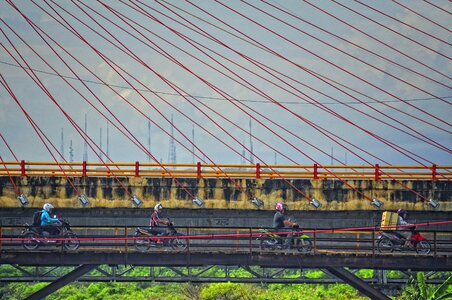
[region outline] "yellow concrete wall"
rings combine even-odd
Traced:
[[[120,208],[133,207],[126,189],[140,198],[143,202],[142,208],[150,208],[160,201],[165,207],[178,208],[194,208],[191,194],[196,195],[205,201],[205,208],[232,209],[249,209],[254,207],[250,200],[255,196],[264,202],[264,209],[273,210],[276,202],[285,202],[291,210],[310,210],[314,208],[308,204],[308,199],[314,197],[322,203],[322,210],[366,210],[374,209],[367,198],[376,198],[384,202],[384,209],[390,210],[400,208],[412,210],[425,210],[430,208],[423,202],[426,198],[432,197],[441,203],[440,210],[452,210],[451,183],[446,181],[405,181],[401,182],[364,180],[351,180],[344,182],[337,180],[293,180],[267,179],[263,180],[245,179],[231,181],[226,179],[178,179],[179,183],[170,178],[98,178],[71,178],[71,182],[65,177],[14,177],[15,184],[21,193],[27,196],[30,203],[29,207],[41,207],[45,202],[50,202],[58,208],[81,207],[75,189],[89,197],[91,207]],[[0,207],[19,207],[15,190],[8,177],[0,177]]]

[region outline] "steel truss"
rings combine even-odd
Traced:
[[[234,266],[212,265],[201,267],[138,266],[128,265],[96,265],[87,273],[79,277],[76,281],[83,282],[188,282],[199,283],[222,282],[253,283],[287,283],[324,284],[345,283],[327,269],[266,268],[257,266]],[[51,266],[47,267],[37,266],[22,266],[13,264],[11,266],[20,274],[7,276],[0,276],[0,282],[52,282],[78,268],[67,266]],[[411,278],[416,276],[416,272],[410,271],[398,271],[401,276],[393,277],[388,277],[388,270],[374,270],[374,276],[370,278],[360,278],[366,283],[377,286],[404,286]],[[426,273],[426,283],[433,284],[440,284],[447,278],[445,274],[450,272],[439,272],[434,271]],[[309,270],[316,270],[324,272],[320,278],[313,278],[306,274]],[[137,269],[146,270],[147,275],[133,275]],[[352,274],[357,276],[359,269],[346,269]],[[236,276],[237,271],[242,271],[240,276]]]

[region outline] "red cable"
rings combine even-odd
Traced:
[[[270,6],[278,10],[311,26],[319,30],[332,36],[356,47],[368,53],[370,53],[378,57],[399,67],[409,71],[417,75],[425,78],[431,81],[448,88],[452,88],[452,87],[440,81],[430,77],[415,70],[403,65],[396,61],[386,57],[378,53],[347,39],[328,30],[324,29],[317,25],[290,12],[290,11],[282,9],[272,4],[265,0],[260,0],[269,6]],[[440,96],[439,98],[444,101]]]
[[[3,164],[8,176],[15,191],[16,196],[18,196],[20,195],[20,191],[18,187],[16,185],[10,173],[8,168],[1,155],[0,154],[0,159],[2,163]],[[1,77],[1,73],[0,75]]]
[[[423,110],[417,107],[397,96],[360,77],[340,66],[322,57],[316,53],[300,45],[289,39],[274,31],[254,20],[244,15],[235,9],[222,3],[217,0],[214,1],[239,15],[253,23],[261,27],[279,37],[299,48],[304,50],[325,62],[334,66],[342,71],[359,80],[364,82],[369,85],[382,92],[389,95],[394,98],[417,110],[418,110],[435,119],[447,125],[452,126],[452,124],[435,116],[430,113]],[[245,35],[244,33],[240,32],[241,34]]]
[[[21,104],[4,78],[2,74],[0,74],[1,80],[0,82],[5,88],[21,109],[38,135],[44,145],[47,149],[50,154],[57,163],[58,163],[58,161],[50,149],[49,149],[47,144],[46,144],[37,130],[37,127],[32,120]],[[81,195],[80,194],[70,178],[67,175],[63,168],[58,164],[58,165],[66,178],[69,182],[77,194],[77,195]],[[8,53],[10,52],[4,47],[4,46],[1,42],[0,44]],[[3,34],[3,30],[0,27],[0,32],[1,30]]]
[[[56,241],[74,240],[79,241],[117,241],[121,240],[126,241],[132,240],[155,239],[175,239],[177,238],[186,240],[219,239],[245,237],[259,237],[266,234],[263,232],[258,232],[252,233],[235,233],[213,234],[185,235],[163,236],[155,236],[157,235],[133,237],[128,236],[116,237],[115,236],[109,237],[52,237],[51,240]],[[292,234],[307,234],[330,233],[334,233],[356,231],[371,231],[389,229],[395,229],[415,227],[425,227],[437,225],[445,225],[452,224],[452,221],[446,221],[426,222],[407,225],[383,226],[349,227],[342,228],[320,229],[293,230]],[[47,240],[50,238],[35,238],[13,237],[0,237],[0,241],[12,241],[41,240]],[[277,231],[278,229],[271,228],[271,234],[287,234],[287,231]],[[245,228],[253,230],[254,228]]]
[[[356,2],[357,2],[362,5],[385,16],[402,24],[426,35],[434,39],[446,44],[450,46],[452,46],[452,44],[448,42],[418,28],[400,20],[383,12],[382,11],[375,8],[358,0],[353,0]]]
[[[452,30],[451,30],[435,21],[417,12],[410,8],[405,5],[402,4],[395,0],[392,0],[393,2],[411,12],[422,18],[427,20],[441,28],[450,32],[452,32]]]
[[[6,35],[0,27],[0,29],[15,50],[18,55],[20,56],[27,66],[29,70],[34,74],[35,80],[27,71],[10,53],[1,43],[3,47],[10,55],[22,68],[37,84],[48,96],[56,105],[62,112],[86,142],[87,142],[85,138],[81,132],[80,128],[61,107],[55,99],[47,89],[42,83],[38,77],[26,62],[19,52],[17,50],[10,40]],[[126,188],[123,184],[114,174],[111,170],[93,148],[90,143],[88,143],[90,147],[93,151],[99,158],[103,162],[106,167],[114,176],[118,182],[124,189],[128,195],[133,196]],[[63,168],[58,164],[59,167],[62,171],[65,176],[74,188],[78,196],[80,196],[80,194],[66,174]],[[56,162],[58,163],[58,161],[45,143],[42,139],[38,132],[40,138]],[[15,4],[10,3],[28,22],[30,20],[20,12],[14,5]],[[83,132],[88,139],[97,146],[89,137],[85,132]],[[27,113],[27,118],[31,119]],[[60,155],[62,157],[61,152]]]
[[[242,190],[242,192],[247,194],[248,192],[243,189],[240,185],[235,183],[233,179],[229,177],[229,175],[220,168],[219,167],[215,165],[221,171],[231,180],[234,182],[237,187]],[[145,116],[140,110],[129,102],[119,94],[118,95],[130,105],[134,107],[137,111],[141,113],[147,118],[151,121],[153,121],[148,118],[150,117]],[[154,106],[146,99],[145,99],[154,109],[159,110]],[[181,143],[181,145],[185,147],[189,152],[191,150]],[[133,78],[138,81],[138,80],[131,75],[132,74],[126,73]],[[200,149],[195,145],[193,146],[196,146],[199,151],[204,154],[201,149]],[[180,133],[185,136],[180,130],[179,131]],[[172,177],[176,180],[177,182],[177,178]],[[96,76],[100,81],[101,79]],[[158,126],[159,125],[153,122],[155,124]],[[164,129],[159,126],[159,128]],[[116,66],[120,68],[120,67],[116,65]],[[95,75],[94,73],[91,74]],[[121,76],[123,75],[118,74]],[[112,90],[115,92],[117,91]],[[143,97],[145,96],[140,95]],[[156,96],[160,97],[159,95]],[[179,111],[181,110],[176,109]],[[166,116],[161,115],[164,117]],[[138,91],[135,89],[134,89],[134,90]],[[119,119],[118,122],[120,122]],[[79,63],[81,64],[80,61]],[[143,83],[142,85],[144,86]],[[186,138],[189,140],[187,137]],[[179,140],[178,142],[180,143]],[[210,160],[213,162],[211,159]],[[165,169],[163,166],[162,167]],[[148,89],[149,91],[149,88]]]
[[[355,26],[339,18],[325,10],[313,4],[308,1],[304,0],[304,2],[305,2],[318,10],[344,24],[348,26],[361,33],[369,38],[378,42],[384,45],[394,51],[410,59],[427,68],[432,71],[441,75],[451,80],[452,80],[452,77],[439,71],[432,67],[431,67],[415,58],[401,51],[394,47],[379,39],[374,36],[369,34]]]
[[[231,49],[231,50],[235,51],[232,49]],[[239,53],[238,53],[239,55],[241,54]],[[226,47],[227,47],[227,46],[226,45]],[[237,52],[236,51],[236,53],[237,53]],[[399,152],[400,152],[400,151],[399,150]]]
[[[433,52],[450,60],[451,58],[446,55],[439,52],[427,46],[426,46],[412,38],[409,37],[397,31],[392,29],[385,25],[376,21],[371,18],[366,16],[351,8],[343,4],[339,3],[335,0],[331,0],[341,6],[368,20],[374,23],[379,25],[384,28],[396,34],[397,35],[401,36],[416,44]]]
[[[1,133],[0,131],[0,136],[11,153],[16,161],[20,161],[18,159],[12,150],[9,145],[6,141],[5,139]]]
[[[452,13],[448,11],[437,5],[434,5],[436,4],[430,2],[426,0],[423,1],[435,7],[440,10],[441,10],[449,14],[452,14]]]

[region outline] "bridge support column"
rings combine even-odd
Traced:
[[[391,299],[379,291],[375,289],[361,279],[356,276],[350,272],[349,272],[343,268],[337,267],[327,267],[326,269],[332,274],[337,277],[341,279],[355,288],[366,296],[370,297],[371,299],[386,300]]]
[[[88,264],[86,265],[82,265],[67,274],[55,281],[33,294],[26,298],[28,300],[37,300],[42,299],[62,287],[71,282],[76,280],[83,275],[90,271],[98,265],[92,265]]]

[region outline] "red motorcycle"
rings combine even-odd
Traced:
[[[406,238],[402,235],[396,231],[381,231],[377,239],[377,248],[380,253],[392,253],[394,250],[399,251],[415,251],[421,254],[429,254],[431,250],[431,245],[427,238],[423,236],[413,227],[411,229],[412,233],[410,242],[406,246]]]

